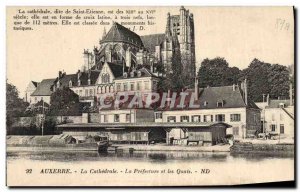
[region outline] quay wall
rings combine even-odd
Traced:
[[[230,151],[233,153],[276,153],[280,152],[287,153],[294,153],[294,144],[287,143],[269,144],[255,144],[248,142],[244,142],[246,143],[235,143],[230,147]]]

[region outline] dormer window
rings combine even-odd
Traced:
[[[134,72],[132,72],[134,71],[130,72],[130,77],[134,77]]]
[[[101,80],[103,84],[109,83],[110,81],[110,76],[107,72],[107,74],[102,74]]]
[[[223,107],[224,103],[223,101],[218,101],[217,103],[217,107]]]
[[[279,108],[284,108],[285,106],[285,104],[283,103],[279,103]]]
[[[141,77],[141,71],[138,71],[137,73],[137,77]]]
[[[208,102],[206,101],[204,101],[204,106],[207,106],[208,104]]]
[[[123,75],[124,78],[127,78],[128,74],[125,72]]]

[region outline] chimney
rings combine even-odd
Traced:
[[[289,94],[290,106],[294,105],[293,104],[293,92],[292,83],[290,83]]]
[[[80,78],[81,76],[81,72],[82,71],[78,70],[77,75],[78,86],[82,85],[81,84]]]
[[[58,78],[58,79],[62,78],[62,73],[63,75],[62,71],[59,71]]]
[[[90,53],[88,49],[86,50],[85,48],[83,53],[84,63],[82,67],[82,71],[84,72],[89,69],[90,65],[89,67],[90,61],[89,63],[90,57]]]
[[[197,101],[199,97],[199,93],[198,82],[198,77],[195,77],[195,96]]]
[[[89,69],[88,76],[88,85],[91,85],[91,78],[90,80],[91,73]]]
[[[81,72],[82,71],[78,70],[77,75],[77,79],[79,80],[81,76]]]
[[[247,88],[247,79],[245,79],[244,84],[244,88],[245,92],[244,90],[245,98],[245,104],[248,105],[248,101]]]
[[[269,93],[267,96],[267,105],[269,105]]]

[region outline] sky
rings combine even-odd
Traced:
[[[186,7],[194,15],[195,29],[196,63],[198,68],[203,59],[207,58],[212,59],[216,57],[224,57],[228,62],[230,67],[235,66],[243,69],[247,67],[254,58],[273,64],[279,64],[287,66],[294,64],[294,28],[293,11],[292,7]],[[99,46],[99,41],[103,33],[104,26],[62,26],[58,27],[52,26],[42,27],[38,27],[31,31],[16,31],[12,30],[12,17],[16,12],[17,8],[11,6],[7,11],[7,78],[9,82],[17,86],[22,98],[25,90],[30,81],[40,81],[47,78],[56,78],[59,70],[64,70],[67,74],[74,73],[83,65],[83,49],[93,50],[94,46]],[[156,24],[151,26],[146,26],[146,30],[142,31],[136,31],[137,34],[144,35],[158,33],[164,33],[165,29],[167,13],[175,14],[179,14],[180,7],[135,7],[131,9],[138,10],[155,9]],[[118,9],[117,7],[109,8],[89,7],[95,9],[100,9],[105,10]],[[105,27],[107,32],[111,25]],[[49,8],[47,9],[55,9],[55,7]],[[68,9],[66,7],[60,9]]]

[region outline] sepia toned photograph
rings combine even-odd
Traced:
[[[128,187],[219,186],[239,186],[280,182],[289,187],[295,186],[295,132],[294,11],[294,7],[253,7],[141,6],[111,7],[47,6],[6,6],[6,186],[11,187],[33,186]]]

